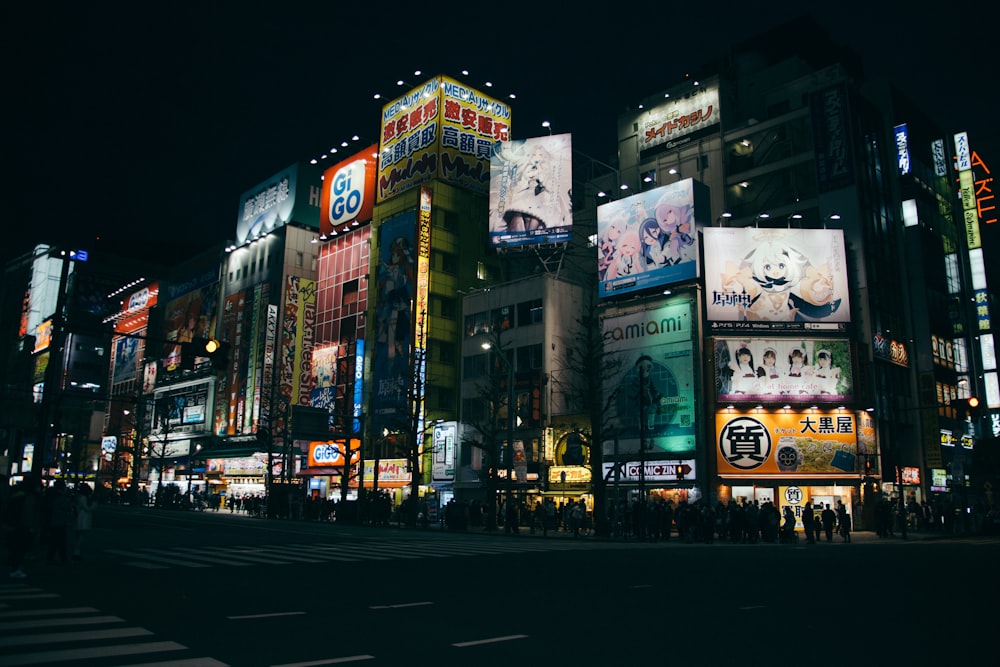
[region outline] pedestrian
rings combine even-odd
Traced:
[[[831,542],[837,518],[836,513],[831,508],[828,502],[821,514],[821,520],[824,532],[825,532],[827,542]]]
[[[780,543],[793,543],[796,541],[795,528],[797,520],[791,507],[787,506],[782,510],[783,520],[781,527]]]
[[[851,517],[843,503],[838,504],[837,516],[839,528],[839,532],[842,537],[842,541],[847,542],[851,542]]]
[[[804,506],[802,514],[802,518],[805,535],[807,539],[807,544],[815,544],[814,531],[814,511],[811,502],[807,501]]]
[[[92,528],[92,516],[95,503],[91,486],[85,482],[80,485],[75,498],[75,529],[72,560],[82,560],[82,547],[86,536]]]
[[[569,518],[570,516],[570,525],[572,532],[574,538],[578,538],[585,512],[582,501],[571,503]]]
[[[47,507],[46,525],[47,553],[47,560],[51,562],[57,559],[60,563],[65,564],[69,562],[69,532],[74,524],[74,509],[73,500],[68,491],[64,480],[58,479],[46,493],[50,497]]]
[[[28,577],[22,568],[25,557],[33,545],[39,525],[40,503],[37,492],[25,482],[22,481],[15,485],[3,506],[2,516],[0,516],[0,526],[8,553],[9,577],[16,579],[22,579]]]

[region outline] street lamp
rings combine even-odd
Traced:
[[[512,480],[513,464],[514,410],[514,369],[512,364],[501,351],[497,350],[496,356],[503,361],[508,371],[507,384],[507,440],[505,448],[506,482],[506,509],[510,508],[513,501],[513,485]],[[512,530],[504,513],[505,533],[511,533]],[[486,341],[482,343],[483,350],[489,350],[493,347],[490,341]]]

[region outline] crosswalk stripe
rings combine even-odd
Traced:
[[[99,611],[95,608],[91,607],[73,607],[69,608],[40,609],[36,610],[21,610],[6,612],[0,612],[0,619],[11,617],[23,618],[33,616],[44,616],[89,613],[95,613]]]
[[[37,618],[30,620],[7,622],[0,623],[0,631],[59,626],[59,627],[77,625],[92,625],[104,623],[119,623],[125,620],[115,616],[84,616],[86,617],[66,618]]]
[[[185,650],[187,646],[171,641],[154,642],[106,646],[47,651],[9,656],[5,656],[4,661],[5,667],[18,667],[24,665],[30,665],[47,663],[54,663],[58,664],[75,660],[102,658],[181,650]]]
[[[210,567],[203,563],[199,563],[181,560],[177,558],[170,558],[140,551],[111,549],[106,552],[131,558],[139,558],[150,561],[164,563],[171,566],[189,567],[197,568]]]
[[[150,663],[145,663],[120,666],[122,667],[230,667],[228,663],[224,663],[213,658],[205,657],[200,658],[183,659]]]
[[[243,552],[239,547],[174,547],[169,551],[181,553],[183,558],[192,558],[209,563],[242,566],[253,564],[288,564],[287,562]]]
[[[0,647],[23,646],[34,644],[50,644],[63,642],[84,641],[91,641],[153,635],[151,631],[137,627],[126,628],[101,630],[90,630],[78,632],[70,632],[21,635],[13,637],[0,638]]]

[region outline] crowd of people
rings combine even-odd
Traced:
[[[58,479],[50,486],[35,485],[25,481],[4,489],[8,492],[0,500],[0,526],[7,555],[10,578],[21,579],[28,576],[24,569],[25,558],[38,546],[43,544],[45,557],[48,562],[66,566],[73,560],[82,560],[87,537],[92,527],[92,516],[96,505],[91,486],[85,482],[78,483],[71,490],[63,479]]]

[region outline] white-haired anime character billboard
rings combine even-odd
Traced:
[[[716,330],[726,328],[726,323],[734,323],[733,328],[741,328],[736,323],[767,322],[769,330],[781,329],[775,323],[788,323],[787,329],[809,328],[806,323],[827,323],[839,326],[822,328],[842,329],[851,320],[843,232],[839,230],[770,229],[750,228],[713,228],[704,229],[703,239],[705,250],[705,278],[707,297],[707,318]]]

